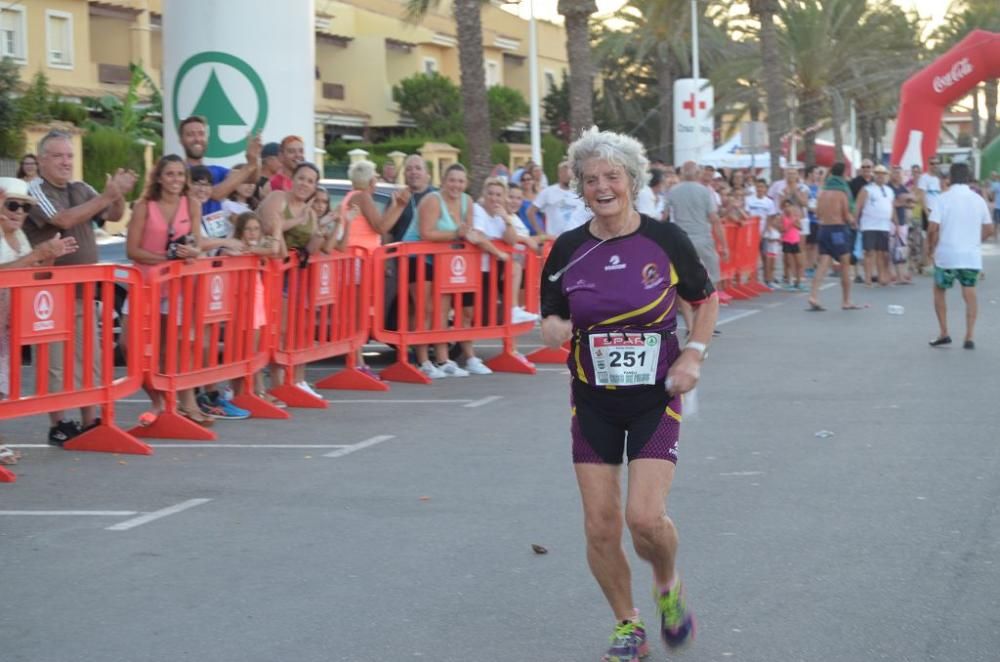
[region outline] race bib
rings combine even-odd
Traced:
[[[202,223],[203,228],[207,237],[214,238],[226,238],[230,235],[231,225],[228,219],[228,214],[224,211],[217,211],[203,216]]]
[[[595,381],[597,386],[655,385],[661,339],[659,334],[624,333],[599,334],[589,336],[591,356],[595,374]]]

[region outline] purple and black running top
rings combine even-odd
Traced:
[[[541,280],[541,311],[543,318],[554,314],[573,322],[573,336],[568,366],[574,380],[600,389],[654,387],[662,389],[669,367],[680,353],[676,336],[677,296],[695,305],[713,296],[714,288],[686,232],[671,223],[660,223],[642,214],[639,227],[635,232],[602,243],[589,231],[589,222],[558,236],[544,267]],[[655,356],[655,365],[643,366],[644,359]],[[563,269],[567,270],[554,282],[549,278]],[[647,345],[654,352],[643,352]]]

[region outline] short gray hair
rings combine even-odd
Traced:
[[[593,158],[598,158],[624,168],[631,181],[632,198],[635,199],[645,183],[645,178],[649,163],[642,144],[630,136],[609,131],[600,131],[596,126],[584,132],[568,149],[567,159],[570,163],[575,180],[575,189],[579,195],[583,197],[583,168],[586,161]]]
[[[40,155],[44,153],[47,144],[54,140],[66,140],[72,144],[72,135],[64,131],[56,130],[50,130],[38,141],[36,153]]]
[[[351,182],[353,187],[357,189],[365,189],[377,175],[375,163],[367,160],[360,160],[350,165],[348,172],[348,178]]]

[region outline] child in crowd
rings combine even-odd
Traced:
[[[765,284],[773,289],[777,289],[779,284],[775,276],[775,268],[778,255],[782,253],[781,228],[781,219],[776,215],[766,217],[766,223],[763,236],[764,250],[764,278]]]
[[[246,211],[236,216],[233,239],[239,243],[240,248],[226,247],[223,253],[227,255],[257,255],[263,257],[278,257],[282,248],[273,237],[265,233],[260,219],[254,211]],[[259,341],[260,329],[267,324],[267,305],[265,289],[259,272],[255,280],[253,306],[253,327],[255,331],[255,343]],[[254,377],[254,390],[257,396],[278,407],[285,407],[284,403],[268,393],[264,385],[263,371],[258,371]]]
[[[783,262],[783,280],[796,290],[802,289],[801,283],[803,267],[800,242],[801,238],[802,209],[790,199],[782,201],[782,214],[780,222]]]
[[[226,214],[230,222],[234,223],[236,217],[245,212],[255,210],[260,201],[255,197],[256,187],[256,182],[244,182],[238,186],[230,195],[227,200],[222,201],[222,209]],[[244,168],[245,164],[234,165],[233,170],[238,170]]]

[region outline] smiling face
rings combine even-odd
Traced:
[[[187,174],[187,170],[184,164],[176,161],[171,161],[164,166],[158,178],[158,182],[161,188],[162,194],[173,196],[180,196],[186,183]],[[204,187],[210,195],[211,189],[211,183],[206,187]]]
[[[203,159],[207,143],[208,135],[206,126],[200,122],[193,121],[186,124],[181,131],[180,138],[183,149],[188,160],[193,161],[199,161]]]
[[[304,153],[304,146],[302,142],[297,140],[291,140],[281,148],[280,156],[282,163],[288,170],[292,170],[305,160]]]
[[[429,182],[429,178],[424,160],[420,156],[412,155],[405,160],[404,167],[404,178],[406,186],[413,192],[420,192],[427,188]]]
[[[317,175],[310,167],[302,167],[294,174],[293,179],[292,194],[301,201],[305,201],[311,198],[316,192]]]
[[[38,173],[38,163],[34,156],[24,157],[21,163],[21,166],[24,171],[26,177],[35,177]]]
[[[456,169],[448,172],[442,185],[442,190],[450,197],[454,199],[459,198],[466,189],[467,185],[467,176],[465,172],[461,170]]]
[[[196,181],[191,181],[190,190],[191,197],[200,203],[203,204],[209,200],[211,196],[213,186],[210,180],[200,180]]]
[[[484,207],[491,216],[495,216],[500,214],[506,210],[506,202],[505,187],[498,184],[489,185],[483,195]]]
[[[583,197],[587,205],[597,218],[611,218],[620,216],[632,207],[631,194],[632,183],[623,166],[614,164],[598,156],[586,161],[583,166]]]
[[[41,176],[56,186],[64,186],[72,180],[74,156],[72,144],[68,139],[57,137],[46,141],[39,155],[39,171]]]

